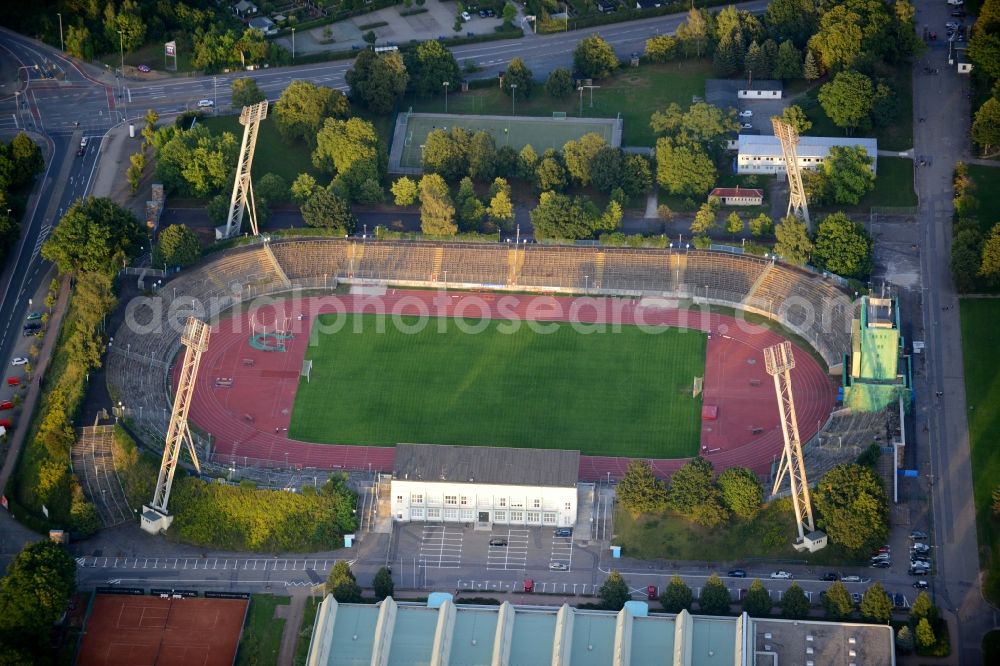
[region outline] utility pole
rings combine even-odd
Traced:
[[[579,114],[581,118],[583,114],[583,104],[582,97],[584,89],[581,85],[578,89],[578,90],[580,94],[580,110]]]
[[[294,62],[295,58],[295,28],[293,27],[291,28],[292,40],[292,59]]]
[[[448,113],[448,94],[450,82],[449,81],[445,81],[441,83],[444,87],[445,95],[445,113]]]
[[[510,87],[512,92],[512,116],[515,115],[515,105],[517,84],[512,83]]]
[[[61,13],[57,12],[57,15],[59,19],[60,39],[60,50],[65,51],[64,45],[62,17]]]

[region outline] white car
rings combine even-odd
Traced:
[[[752,110],[747,109],[740,112],[739,116],[743,118],[748,118],[753,117],[753,113]]]
[[[946,24],[946,28],[953,30],[958,29],[959,25],[960,24],[956,21],[948,21]]]
[[[20,366],[25,365],[29,363],[29,359],[22,357],[17,357],[12,360],[11,365],[14,366]]]
[[[197,106],[200,108],[209,108],[214,107],[214,101],[209,99],[203,99],[198,101]]]
[[[553,571],[568,571],[568,565],[563,563],[555,562],[551,562],[549,565],[549,569]]]
[[[792,579],[792,574],[789,572],[781,570],[770,573],[770,579]]]
[[[742,129],[751,129],[753,128],[752,123],[747,122],[743,122],[741,126]]]
[[[463,11],[461,15],[462,20],[466,22],[470,21],[472,17],[471,16],[468,11]]]

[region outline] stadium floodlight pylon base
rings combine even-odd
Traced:
[[[208,324],[193,317],[189,317],[180,341],[186,348],[181,367],[175,399],[167,432],[161,466],[152,502],[143,508],[140,524],[143,530],[153,534],[166,530],[173,521],[167,509],[174,474],[179,463],[182,445],[186,445],[196,470],[200,473],[200,466],[188,425],[188,414],[192,400],[198,370],[202,354],[207,348],[211,330]]]

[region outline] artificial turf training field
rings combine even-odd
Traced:
[[[456,320],[429,318],[419,333],[403,333],[387,317],[370,315],[347,315],[338,333],[320,334],[305,354],[313,363],[310,382],[299,381],[288,436],[303,441],[340,444],[391,445],[402,442],[577,449],[585,454],[653,458],[672,458],[696,455],[699,446],[701,397],[692,398],[693,377],[704,376],[706,337],[701,331],[667,328],[655,335],[633,326],[622,326],[620,332],[582,334],[567,324],[544,323],[556,331],[540,334],[523,321],[513,334],[509,320],[492,321],[481,333],[464,333]],[[331,327],[336,316],[320,316],[318,324]],[[417,317],[400,317],[405,327],[415,325]],[[466,330],[486,322],[466,319]],[[383,318],[384,332],[376,332],[376,323]]]

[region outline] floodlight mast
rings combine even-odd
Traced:
[[[240,117],[240,123],[244,125],[244,131],[227,220],[223,237],[227,238],[239,233],[248,199],[250,203],[250,220],[251,230],[254,236],[259,235],[259,230],[251,180],[251,170],[260,121],[267,118],[268,100],[243,107]]]
[[[780,140],[789,186],[789,202],[786,215],[795,215],[804,220],[807,226],[811,224],[808,210],[807,199],[802,181],[801,168],[798,162],[796,148],[799,142],[799,135],[795,126],[778,117],[771,117],[772,125],[775,135]]]
[[[811,533],[815,530],[808,483],[803,458],[791,385],[790,371],[796,366],[790,341],[785,342],[763,349],[766,371],[773,376],[781,421],[784,443],[784,450],[771,494],[776,494],[787,473],[796,517],[799,542],[803,542],[807,533]]]
[[[209,325],[193,317],[189,317],[180,341],[186,348],[183,360],[171,417],[167,432],[159,476],[150,508],[164,516],[168,515],[167,507],[175,471],[179,462],[182,443],[186,443],[194,466],[200,472],[200,467],[188,424],[187,416],[191,404],[202,353],[207,349],[210,335]]]

